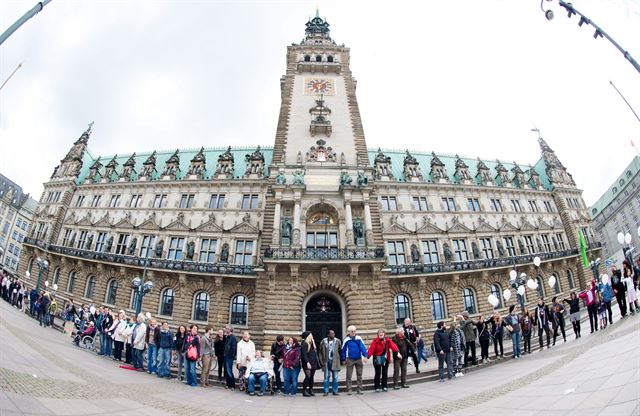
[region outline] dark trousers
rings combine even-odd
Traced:
[[[553,343],[555,346],[557,336],[558,334],[559,329],[561,333],[564,341],[566,342],[566,337],[564,320],[559,320],[557,325],[554,327],[553,334]]]
[[[598,330],[598,326],[597,309],[595,302],[594,304],[587,306],[589,317],[590,322],[591,332],[594,332],[594,326],[596,331]]]
[[[500,356],[502,357],[504,356],[503,343],[503,339],[502,334],[495,336],[494,338],[494,352],[496,357]],[[498,350],[500,350],[500,354],[498,354]]]
[[[523,333],[524,337],[524,352],[531,353],[531,336],[532,334],[530,330],[529,332],[527,332]]]
[[[419,363],[417,354],[416,350],[413,349],[409,347],[407,347],[407,352],[408,356],[412,357],[413,362],[416,368],[416,370],[419,370]]]
[[[453,378],[453,372],[452,353],[448,352],[444,354],[437,353],[438,360],[438,364],[439,376],[440,380],[444,380],[444,365],[446,360],[448,376],[449,380]]]
[[[217,356],[217,365],[218,377],[218,381],[222,381],[224,379],[225,367],[224,358],[221,354],[220,356]]]
[[[612,317],[611,300],[608,301],[604,303],[608,314],[608,319],[610,324],[613,324]]]
[[[490,340],[491,339],[487,338],[485,339],[481,339],[479,340],[481,348],[481,359],[484,360],[489,358],[489,348]]]
[[[389,362],[386,360],[384,365],[379,365],[374,362],[374,369],[375,373],[374,378],[374,388],[377,390],[381,388],[387,388],[388,376],[388,372]]]
[[[476,349],[475,340],[471,341],[467,341],[465,345],[464,367],[468,367],[469,357],[469,353],[471,353],[471,362],[474,366],[475,365],[477,364],[476,355]]]
[[[315,374],[316,369],[306,369],[306,367],[304,371],[305,377],[303,381],[303,392],[306,388],[307,389],[312,392],[314,381],[313,379]]]
[[[580,324],[580,320],[576,320],[571,322],[573,327],[574,333],[576,337],[576,340],[579,336],[580,338],[580,328],[581,330]]]
[[[122,353],[124,345],[124,342],[120,341],[114,341],[114,359],[120,361],[122,360]]]
[[[273,369],[275,377],[275,390],[280,391],[282,391],[282,386],[281,371],[282,364],[276,359],[274,360]]]
[[[548,348],[550,345],[550,330],[547,322],[547,324],[538,327],[538,331],[539,345],[541,349],[542,349],[544,345],[543,340],[543,333],[546,333],[547,345]]]
[[[128,364],[132,364],[132,344],[127,343],[125,349],[125,362]]]
[[[234,388],[235,390],[235,380],[233,372],[233,367],[234,357],[229,357],[231,358],[226,358],[224,359],[225,363],[225,368],[226,386],[229,388]]]
[[[622,317],[626,316],[627,312],[626,296],[624,295],[620,295],[619,292],[616,296],[617,301],[620,311]]]

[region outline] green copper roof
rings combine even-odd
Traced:
[[[596,217],[601,212],[613,201],[618,194],[624,191],[628,187],[630,182],[640,170],[640,156],[635,156],[629,165],[624,170],[618,178],[605,193],[601,196],[599,200],[588,209],[589,214],[592,219]]]

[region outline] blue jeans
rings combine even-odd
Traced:
[[[300,372],[300,368],[299,366],[292,369],[285,368],[283,369],[284,377],[284,381],[283,392],[286,394],[295,395],[297,391],[298,385],[298,377]]]
[[[106,353],[106,338],[108,337],[103,331],[100,335],[100,349],[99,354],[101,355],[105,355]]]
[[[427,362],[426,358],[423,357],[425,347],[419,347],[417,348],[418,360],[418,364],[420,364],[423,359],[426,363]]]
[[[248,390],[250,394],[254,394],[255,388],[256,377],[254,373],[250,373],[248,377]],[[265,373],[259,377],[260,387],[260,393],[264,393],[265,392],[268,380],[268,375],[269,374]]]
[[[147,370],[149,374],[156,372],[157,372],[157,356],[158,350],[156,345],[152,344],[148,344],[147,355]]]
[[[105,337],[105,348],[104,353],[106,356],[110,356],[112,355],[113,345],[113,339],[107,334]]]
[[[329,391],[330,380],[332,377],[332,385],[331,383],[333,393],[338,393],[338,381],[339,371],[331,370],[332,363],[328,362],[326,367],[324,370],[323,393],[328,393]]]
[[[521,338],[521,333],[522,332],[518,331],[512,333],[513,351],[514,358],[515,357],[520,357],[521,355],[521,350],[520,346]]]
[[[235,380],[233,372],[233,367],[234,358],[229,358],[225,357],[224,361],[225,365],[225,370],[226,386],[229,388],[235,388]]]
[[[197,386],[196,371],[196,361],[191,361],[187,359],[186,358],[185,362],[186,384],[194,386]]]
[[[143,350],[138,349],[133,347],[132,352],[132,356],[133,366],[137,369],[143,369]]]
[[[171,348],[161,348],[158,350],[157,363],[157,375],[160,377],[166,377],[170,376],[170,369],[172,350]]]

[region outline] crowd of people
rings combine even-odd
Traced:
[[[241,389],[251,395],[264,395],[270,385],[270,392],[293,396],[298,392],[299,374],[303,372],[302,393],[304,397],[314,396],[315,373],[320,370],[323,375],[322,389],[324,396],[339,395],[339,373],[346,366],[346,394],[363,394],[363,367],[371,359],[374,369],[374,388],[376,392],[388,392],[388,368],[393,364],[393,389],[407,388],[407,368],[410,357],[418,374],[421,361],[426,359],[424,338],[409,317],[389,337],[384,329],[379,329],[368,349],[353,324],[347,328],[347,336],[341,340],[331,329],[317,345],[312,333],[305,331],[299,337],[277,335],[268,353],[257,349],[247,330],[238,340],[231,325],[217,331],[207,326],[201,334],[197,325],[180,325],[174,333],[166,321],[160,322],[142,314],[127,316],[123,309],[116,313],[105,307],[94,308],[83,305],[77,308],[71,299],[61,312],[66,321],[75,321],[78,329],[75,339],[76,344],[85,337],[92,337],[99,345],[98,355],[131,365],[133,369],[154,374],[161,378],[172,378],[171,365],[175,362],[177,370],[176,378],[191,386],[209,387],[211,369],[217,366],[217,381],[230,390]],[[505,317],[496,312],[489,316],[471,317],[467,311],[453,317],[450,322],[440,321],[433,336],[433,352],[438,360],[438,373],[440,382],[464,376],[463,369],[489,362],[489,346],[493,344],[494,360],[504,359],[503,338],[511,338],[514,360],[531,353],[531,340],[537,333],[539,350],[555,345],[560,335],[566,343],[565,318],[565,303],[568,307],[568,315],[576,339],[581,338],[581,303],[587,307],[591,333],[613,324],[611,301],[616,298],[622,319],[638,312],[638,279],[640,275],[640,257],[635,268],[626,259],[620,271],[613,265],[610,277],[590,281],[582,292],[572,291],[567,299],[553,298],[549,306],[541,297],[531,312],[526,306],[519,312],[516,305],[511,305]],[[55,298],[50,292],[32,290],[28,294],[29,312],[43,326],[50,326],[58,310]],[[4,300],[24,310],[26,302],[24,285],[19,281],[0,276],[0,294]],[[476,339],[480,345],[480,361],[476,356]],[[356,374],[355,390],[352,382],[354,369]],[[201,367],[199,378],[195,369]]]

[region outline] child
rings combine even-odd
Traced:
[[[606,305],[603,299],[601,292],[598,292],[597,296],[598,298],[598,303],[597,310],[598,316],[600,320],[600,324],[602,329],[606,328],[608,323]]]

